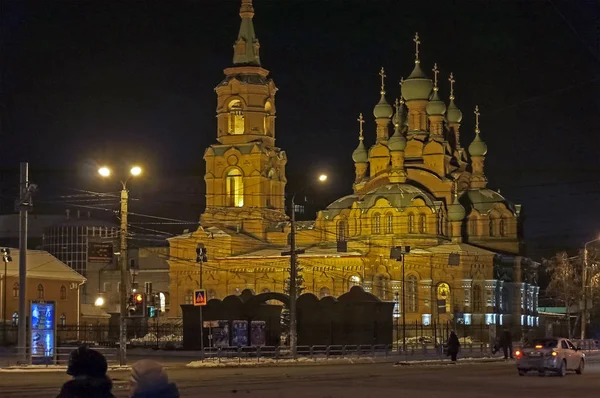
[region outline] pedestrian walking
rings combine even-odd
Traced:
[[[107,375],[107,362],[104,356],[96,350],[91,349],[87,346],[83,345],[70,354],[67,374],[74,378],[64,383],[57,398],[115,398],[112,392],[112,382]]]
[[[460,348],[460,343],[458,337],[454,331],[451,331],[451,332],[448,338],[447,345],[447,355],[450,356],[452,361],[456,363],[458,353]]]
[[[503,350],[504,355],[504,359],[508,359],[509,357],[513,360],[512,343],[512,336],[509,330],[510,329],[504,329],[504,330],[501,336],[500,343],[501,346]]]
[[[158,362],[146,359],[137,362],[132,365],[130,384],[130,398],[179,398],[179,391],[174,383],[170,383],[167,375],[162,366]]]

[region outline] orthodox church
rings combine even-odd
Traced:
[[[364,137],[372,133],[363,129],[366,120],[361,113],[358,118],[358,146],[347,158],[355,164],[355,177],[348,194],[317,213],[316,221],[296,223],[296,244],[303,253],[298,255],[305,291],[320,297],[341,295],[357,284],[380,299],[399,303],[396,315],[414,324],[451,321],[476,325],[537,326],[537,263],[521,255],[522,206],[510,202],[498,192],[488,188],[484,165],[488,148],[482,137],[479,107],[474,109],[475,135],[466,149],[461,144],[460,128],[463,114],[456,104],[454,75],[450,74],[448,103],[441,98],[438,65],[433,66],[430,79],[419,59],[420,41],[418,34],[414,37],[415,49],[414,67],[407,79],[401,82],[401,98],[390,104],[386,94],[384,69],[380,70],[381,84],[379,102],[374,105],[374,145],[366,147]],[[221,298],[250,289],[255,292],[282,292],[289,276],[291,224],[285,208],[286,152],[275,145],[276,85],[260,62],[260,45],[254,30],[252,0],[241,0],[241,25],[234,45],[233,65],[224,70],[225,78],[216,86],[217,104],[217,139],[205,152],[206,207],[197,230],[170,239],[170,286],[171,316],[181,316],[180,304],[192,304],[193,290],[202,285],[210,298]],[[199,265],[196,252],[197,246],[206,248],[207,261]]]

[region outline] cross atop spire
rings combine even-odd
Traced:
[[[436,91],[438,91],[439,90],[438,85],[438,75],[440,71],[439,70],[437,67],[437,62],[436,64],[435,62],[434,67],[432,70],[434,73],[434,86],[433,90]]]
[[[417,31],[413,40],[415,43],[415,62],[416,64],[420,63],[419,56],[419,46],[421,43],[419,39],[419,36]]]
[[[260,66],[260,62],[259,51],[260,47],[258,39],[256,37],[253,24],[254,9],[252,4],[252,0],[241,0],[241,5],[239,14],[241,18],[241,22],[237,40],[234,45],[234,52],[233,63],[237,66],[243,65]]]
[[[385,75],[384,69],[382,66],[379,74],[381,77],[381,94],[385,94],[385,82],[384,80],[387,75]]]
[[[478,104],[477,106],[476,104],[474,113],[475,115],[475,130],[476,134],[478,134],[480,133],[479,124],[479,118],[480,114]]]
[[[363,131],[363,125],[365,121],[364,120],[362,112],[361,114],[360,112],[359,117],[357,120],[359,123],[359,140],[362,141],[364,140]]]
[[[456,82],[454,78],[452,71],[448,79],[450,83],[450,100],[454,100],[455,99],[454,94],[454,83]]]
[[[394,103],[396,114],[398,114],[399,116],[400,111],[400,107],[402,102],[397,98],[396,99]]]

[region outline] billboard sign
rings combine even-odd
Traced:
[[[251,321],[251,345],[256,346],[265,346],[266,344],[265,328],[266,324],[265,321]]]
[[[55,309],[55,302],[49,301],[32,301],[30,306],[31,310],[30,316],[31,324],[31,353],[33,357],[54,357],[55,353],[55,320],[56,316]]]
[[[113,242],[100,241],[96,241],[90,240],[88,243],[88,262],[92,263],[96,263],[111,264],[113,261]]]
[[[235,320],[232,322],[233,330],[233,338],[232,345],[237,347],[244,346],[248,346],[248,322],[241,320]]]

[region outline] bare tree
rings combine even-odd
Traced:
[[[583,265],[581,256],[569,257],[566,252],[562,252],[546,262],[547,270],[550,277],[550,281],[547,288],[547,295],[566,306],[566,313],[568,333],[568,337],[572,338],[574,331],[579,320],[579,315],[573,326],[571,323],[571,307],[576,304],[579,305],[583,295],[582,286],[582,273]]]

